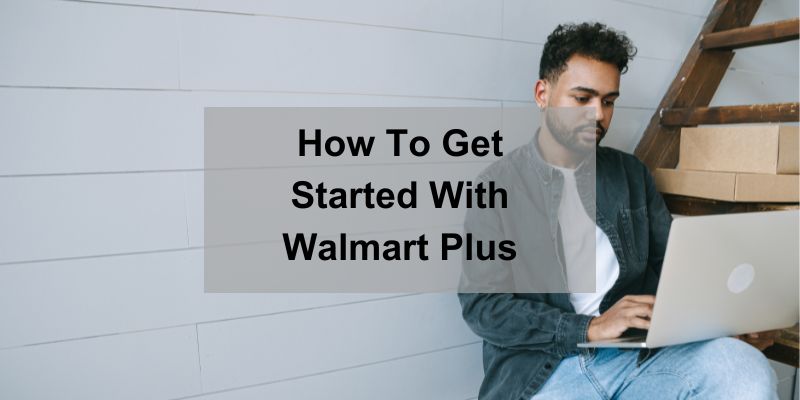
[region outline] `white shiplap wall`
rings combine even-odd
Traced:
[[[623,79],[621,98],[607,144],[631,151],[710,9],[712,0],[577,0],[547,1],[513,0],[304,1],[196,0],[62,1],[0,0],[0,399],[76,398],[167,399],[198,396],[207,399],[466,399],[474,397],[482,375],[479,340],[463,325],[455,295],[293,294],[204,294],[202,284],[202,114],[205,106],[465,106],[529,104],[544,37],[558,22],[594,19],[628,32],[641,51]],[[714,101],[715,105],[796,100],[798,83],[797,44],[790,43],[740,51]],[[797,16],[797,3],[791,0],[765,0],[756,23]],[[790,385],[791,369],[780,373]]]

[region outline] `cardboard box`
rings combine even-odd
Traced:
[[[800,198],[800,175],[753,174],[724,172],[700,171],[673,169],[657,169],[653,175],[659,192],[726,201],[751,202],[798,202]]]
[[[772,125],[724,126],[685,128],[681,130],[679,169],[690,170],[715,171],[767,174],[800,174],[800,128],[794,126]]]

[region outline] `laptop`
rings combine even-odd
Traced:
[[[577,347],[654,348],[715,338],[789,327],[798,322],[800,311],[799,285],[800,257],[800,210],[777,211],[676,218],[672,223],[658,286],[650,327],[645,336],[617,338],[613,340],[579,343]]]

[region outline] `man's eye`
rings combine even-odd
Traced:
[[[604,105],[609,106],[614,106],[614,101],[606,100],[605,102],[604,100]]]
[[[575,97],[576,100],[581,103],[585,103],[589,101],[589,98],[587,97]]]

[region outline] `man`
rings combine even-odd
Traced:
[[[535,86],[535,101],[544,112],[544,122],[531,143],[503,157],[483,172],[478,180],[495,181],[502,187],[527,187],[523,194],[508,201],[510,210],[469,210],[464,228],[482,239],[501,240],[512,234],[517,241],[526,240],[516,227],[550,220],[553,224],[539,223],[554,238],[548,247],[518,242],[518,247],[535,246],[536,255],[525,262],[547,264],[537,269],[566,271],[567,280],[572,280],[569,270],[579,257],[578,244],[594,238],[595,293],[518,293],[505,293],[501,290],[463,290],[459,295],[465,321],[483,340],[485,377],[480,390],[480,399],[494,400],[539,399],[672,399],[695,398],[728,399],[776,399],[776,377],[759,349],[771,345],[771,336],[745,337],[753,346],[738,339],[723,338],[650,350],[599,349],[580,350],[576,343],[617,338],[629,329],[648,329],[668,234],[671,217],[646,167],[633,156],[606,147],[594,147],[608,131],[619,91],[620,78],[636,51],[627,37],[599,23],[558,26],[546,41],[541,59],[540,77]],[[590,129],[548,112],[591,107],[594,126]],[[510,264],[504,261],[475,263],[465,260],[466,282],[477,271],[502,271]],[[580,220],[591,221],[590,229],[575,228]]]

